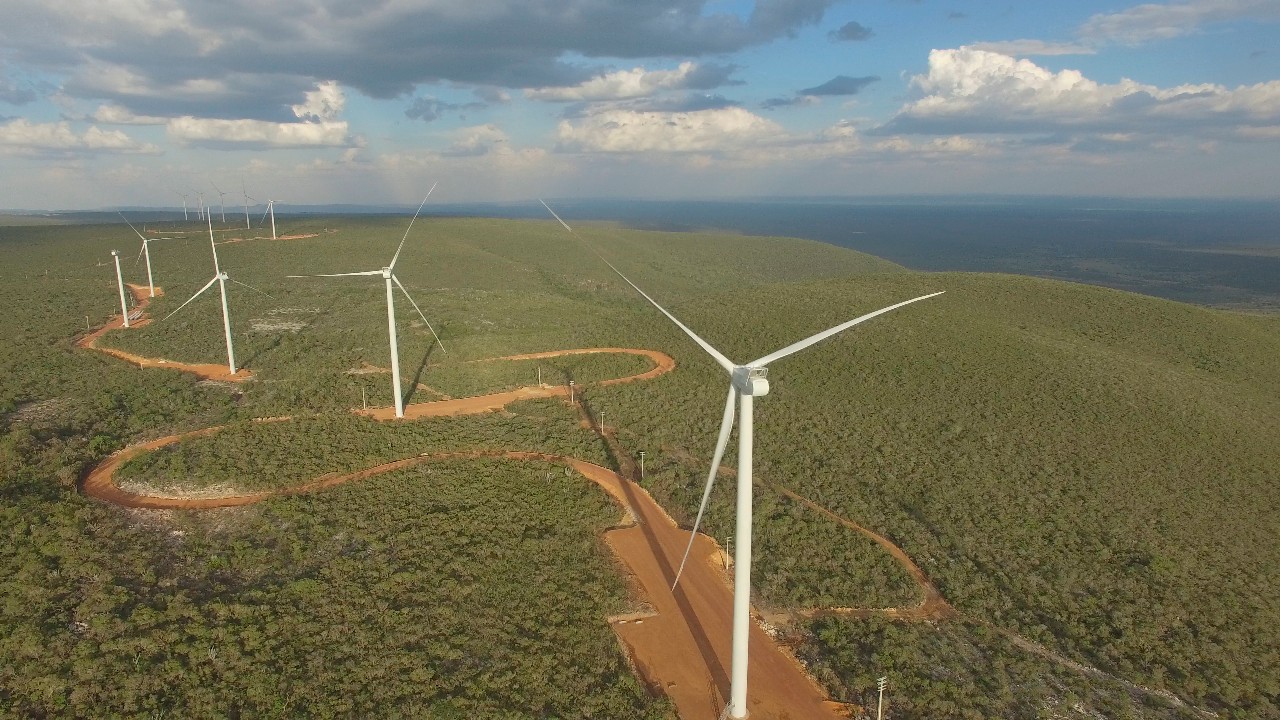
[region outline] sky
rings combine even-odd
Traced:
[[[415,203],[438,181],[435,199],[447,202],[523,201],[539,197],[690,199],[908,194],[1012,194],[1280,198],[1280,0],[1191,0],[1155,3],[946,0],[415,0],[5,0],[0,5],[0,209],[97,209],[119,205],[169,206],[217,201],[220,189],[227,204]]]

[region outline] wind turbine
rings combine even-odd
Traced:
[[[379,270],[334,274],[324,274],[308,276],[287,276],[291,278],[325,277],[382,276],[386,287],[387,311],[393,390],[396,418],[404,418],[404,405],[402,396],[398,352],[398,342],[394,310],[394,299],[393,284],[401,290],[430,330],[443,351],[444,347],[434,329],[411,296],[394,274],[394,268],[407,237],[422,208],[437,185],[433,184],[411,221],[389,265]],[[269,208],[272,201],[268,201]]]
[[[200,191],[193,188],[192,191],[196,194],[199,204],[198,219],[205,219],[205,209],[203,201],[203,193]]]
[[[135,267],[140,259],[145,255],[148,281],[150,297],[155,297],[155,290],[152,275],[151,259],[149,253],[149,243],[152,239],[145,236],[136,229],[127,219],[119,210],[118,213],[143,242],[137,259],[135,259]],[[173,239],[161,237],[155,239]]]
[[[127,305],[119,258],[119,254],[117,250],[112,250],[111,252],[114,261],[117,278],[119,295],[122,309],[123,327],[128,328],[130,327],[129,311]]]
[[[769,393],[768,364],[807,348],[860,323],[910,304],[942,294],[938,292],[918,297],[877,310],[828,329],[743,365],[735,364],[667,311],[605,259],[597,253],[601,260],[712,357],[729,375],[730,383],[718,439],[697,517],[684,555],[672,586],[673,590],[678,582],[703,515],[731,432],[736,400],[739,407],[734,586],[730,700],[726,710],[727,717],[739,720],[747,717],[747,681],[748,639],[750,624],[750,586],[752,541],[753,399]],[[577,234],[543,202],[544,207],[571,233]]]
[[[184,222],[189,220],[188,213],[187,201],[188,195],[174,191],[176,195],[177,194],[181,197],[183,202],[184,216]]]
[[[219,284],[225,338],[227,350],[229,373],[234,376],[237,372],[227,300],[226,287],[226,281],[230,280],[265,295],[270,296],[258,289],[230,278],[227,272],[221,270],[218,261],[211,222],[211,214],[206,213],[205,218],[207,223],[213,256],[215,271],[214,277],[199,290],[193,296],[163,319],[168,319],[185,307],[210,288],[215,282]]]
[[[250,224],[249,207],[248,202],[253,199],[256,205],[256,200],[247,195],[247,190],[242,179],[242,193],[244,200],[244,209],[246,225],[246,230],[251,229]]]
[[[224,202],[226,193],[222,192],[215,184],[210,181],[211,186],[213,187],[219,196],[221,212],[221,222],[225,225],[226,220],[225,217],[225,202]]]
[[[267,202],[267,208],[264,212],[263,218],[264,220],[270,213],[272,232],[272,239],[276,241],[276,227],[274,215],[274,200],[269,199]],[[262,220],[260,220],[261,225]]]

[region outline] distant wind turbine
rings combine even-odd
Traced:
[[[151,260],[149,252],[149,243],[152,239],[145,236],[134,227],[120,211],[118,213],[138,236],[142,242],[138,257],[135,261],[135,267],[140,259],[145,255],[148,282],[150,297],[155,297],[155,289],[153,281]],[[161,237],[156,239],[173,239]]]
[[[690,538],[690,549],[705,510],[732,428],[736,400],[739,406],[739,416],[733,617],[730,700],[726,712],[727,717],[737,720],[747,717],[747,683],[752,535],[753,399],[768,394],[767,365],[805,349],[858,324],[907,305],[943,294],[939,292],[918,297],[877,310],[818,333],[744,365],[735,364],[668,312],[597,252],[597,256],[619,276],[713,358],[729,374],[730,383],[718,439],[697,517]],[[672,585],[674,591],[689,554],[688,547]],[[543,202],[544,207],[572,234],[573,229]]]
[[[242,179],[242,193],[244,200],[244,209],[246,226],[246,230],[251,229],[249,211],[249,201],[253,199],[256,205],[256,200],[247,195],[244,183]]]
[[[394,268],[407,237],[422,208],[437,185],[433,184],[411,221],[389,265],[379,270],[333,274],[305,275],[291,275],[290,278],[327,277],[382,276],[386,287],[387,313],[393,389],[396,418],[404,418],[404,403],[401,391],[401,383],[398,352],[398,342],[395,318],[393,284],[401,290],[434,336],[442,351],[445,350],[438,335],[409,293],[394,274]]]
[[[188,195],[175,191],[174,192],[182,198],[184,213],[184,222],[189,220],[187,202]]]
[[[210,183],[211,184],[219,196],[221,212],[221,222],[225,225],[226,221],[225,214],[225,193],[218,188],[211,180]]]
[[[227,299],[226,286],[226,281],[230,280],[269,297],[272,297],[264,292],[246,284],[232,279],[227,272],[220,270],[211,223],[211,214],[206,213],[205,217],[207,224],[213,257],[215,272],[214,277],[184,303],[164,318],[166,320],[184,308],[211,287],[215,282],[219,284],[225,337],[227,352],[229,373],[233,376],[237,373]]]
[[[198,219],[205,220],[205,207],[203,201],[203,192],[193,188],[192,191],[196,194],[198,201]]]
[[[272,237],[273,241],[277,239],[276,232],[276,226],[274,214],[274,200],[268,199],[267,204],[267,208],[264,212],[263,218],[260,221],[260,225],[266,218],[269,214],[271,219]]]

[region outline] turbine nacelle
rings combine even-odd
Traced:
[[[735,390],[743,395],[757,397],[767,395],[770,388],[767,376],[768,371],[767,367],[735,366],[731,372],[731,382]]]

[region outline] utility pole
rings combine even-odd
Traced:
[[[640,461],[640,477],[642,481],[645,479],[645,461],[646,451],[639,451]]]
[[[879,692],[879,698],[877,712],[877,720],[883,720],[883,704],[884,692],[887,686],[887,677],[882,676],[878,680],[877,684]]]

